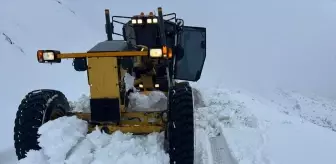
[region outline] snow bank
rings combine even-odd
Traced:
[[[162,147],[163,143],[163,134],[155,133],[145,136],[136,137],[129,134],[124,134],[118,131],[110,135],[103,133],[98,130],[96,130],[87,135],[87,123],[73,116],[74,117],[63,117],[53,121],[48,122],[39,128],[39,133],[41,136],[39,139],[39,144],[42,149],[39,151],[32,150],[28,152],[27,157],[19,161],[19,164],[30,164],[34,163],[43,164],[95,164],[110,163],[112,162],[116,164],[131,164],[135,163],[140,164],[169,164],[169,156],[164,151]]]
[[[198,110],[198,119],[202,121],[209,134],[223,134],[233,155],[240,164],[250,164],[254,163],[263,164],[296,164],[300,163],[311,164],[319,163],[332,164],[336,160],[333,151],[336,146],[336,133],[316,125],[306,120],[296,116],[292,116],[282,113],[277,110],[278,104],[271,102],[246,92],[225,90],[214,89],[205,91],[206,100],[208,107]],[[207,123],[212,126],[206,127]]]
[[[118,131],[110,135],[101,132],[97,129],[86,136],[88,126],[87,122],[76,118],[75,115],[71,117],[62,117],[53,121],[48,122],[40,127],[38,133],[42,136],[38,139],[41,150],[39,151],[32,150],[28,152],[27,157],[19,161],[20,164],[29,164],[33,163],[46,164],[57,164],[61,163],[70,164],[96,164],[109,163],[112,161],[117,164],[131,164],[135,163],[140,164],[144,163],[149,164],[169,164],[169,156],[164,152],[163,145],[164,138],[163,133],[153,133],[146,136],[134,136],[131,134],[124,134]],[[139,94],[137,92],[130,95],[130,99],[136,106],[144,108],[152,107],[159,102],[163,100],[167,102],[166,97],[162,92],[152,92],[148,95]],[[74,111],[81,112],[89,111],[89,96],[84,95],[76,102],[69,102]],[[202,161],[207,161],[211,160],[211,154],[207,153],[210,149],[207,144],[202,144],[197,141],[197,150],[200,154],[198,159]],[[197,131],[198,136],[203,136],[203,140],[207,139],[207,134]]]
[[[298,116],[285,114],[277,110],[279,105],[267,99],[259,97],[247,92],[218,89],[207,89],[197,88],[203,93],[204,101],[204,106],[195,110],[196,127],[196,164],[214,164],[218,158],[213,150],[213,144],[227,143],[226,155],[234,156],[233,160],[240,164],[296,164],[300,163],[309,164],[321,163],[326,164],[333,164],[336,159],[332,150],[336,147],[336,133],[320,126],[314,124]],[[18,162],[21,164],[33,163],[50,164],[58,163],[73,164],[92,164],[111,163],[122,164],[135,163],[140,164],[144,163],[149,164],[169,164],[169,156],[163,151],[163,134],[154,133],[147,136],[133,136],[130,134],[124,134],[118,131],[110,135],[102,133],[98,130],[86,135],[87,125],[85,121],[79,120],[75,117],[64,117],[54,121],[48,122],[39,129],[41,136],[39,139],[42,149],[39,151],[29,151],[27,158]]]

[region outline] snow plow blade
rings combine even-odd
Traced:
[[[121,131],[125,133],[142,134],[148,134],[154,132],[160,132],[164,131],[165,125],[165,121],[166,123],[167,119],[162,112],[122,112],[121,115],[121,120],[119,124],[115,123],[111,123],[105,122],[106,123],[98,122],[91,122],[91,114],[89,113],[68,113],[69,116],[75,115],[79,118],[87,121],[90,122],[89,127],[89,132],[95,131],[96,127],[97,127],[105,132],[110,134],[116,131]]]

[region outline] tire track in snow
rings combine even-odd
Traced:
[[[227,142],[225,138],[221,133],[219,136],[210,138],[211,148],[213,160],[213,164],[238,164],[237,162],[232,155],[230,150],[229,149]]]
[[[199,142],[201,142],[202,147],[204,155],[207,159],[203,159],[203,164],[238,164],[237,160],[233,157],[229,148],[226,140],[221,130],[220,124],[218,119],[213,119],[209,118],[201,112],[201,111],[206,109],[210,107],[202,107],[204,108],[200,108],[196,109],[196,121],[195,119],[197,130],[202,132],[204,136],[200,137]]]
[[[267,120],[266,122],[263,122],[262,121],[260,129],[261,127],[262,131],[261,129],[261,135],[260,133],[262,143],[258,149],[257,152],[256,159],[257,163],[259,161],[263,161],[264,164],[273,164],[274,162],[270,159],[265,151],[265,149],[266,145],[269,140],[268,135],[267,137],[266,132],[268,129],[269,123]]]
[[[203,129],[196,128],[196,139],[195,164],[212,164],[212,159],[208,157],[210,156],[211,158],[211,154],[209,154],[210,150],[211,149],[209,140],[207,136],[207,135]]]
[[[254,106],[250,101],[254,102],[256,100],[244,99],[243,97],[241,101],[236,101],[236,97],[232,97],[227,94],[228,99],[227,103],[221,104],[222,107],[214,106],[214,111],[211,113],[220,113],[214,116],[219,121],[215,126],[219,126],[220,130],[230,144],[228,145],[230,150],[232,150],[232,155],[236,156],[237,163],[265,164],[272,164],[274,163],[269,157],[268,153],[266,152],[268,143],[268,137],[266,133],[269,127],[269,122],[266,120],[259,120],[254,114],[251,109],[259,108],[259,106]],[[222,120],[219,118],[223,116],[230,116],[226,119]]]
[[[196,122],[200,128],[202,128],[208,133],[211,147],[212,164],[232,164],[245,163],[245,162],[253,164],[272,164],[273,162],[269,159],[265,150],[265,145],[267,144],[268,140],[267,136],[264,131],[267,130],[267,123],[263,124],[265,127],[259,127],[260,122],[246,107],[245,102],[236,101],[227,93],[217,89],[215,92],[209,92],[207,106],[202,108],[196,109]],[[243,138],[246,135],[251,135],[243,142],[237,143],[238,140]]]

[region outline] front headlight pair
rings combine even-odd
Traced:
[[[144,24],[144,21],[142,20],[146,20],[146,23],[149,24],[157,24],[158,23],[158,19],[156,18],[149,18],[141,19],[143,18],[139,18],[137,19],[133,19],[131,20],[132,24]]]

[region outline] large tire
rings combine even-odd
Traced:
[[[170,89],[169,98],[170,98],[169,103],[168,121],[167,130],[168,147],[168,150],[170,158],[170,164],[194,164],[194,114],[192,89],[188,83],[181,83],[176,85]]]
[[[16,154],[19,160],[26,157],[26,153],[30,150],[39,150],[40,148],[37,140],[39,136],[38,132],[38,128],[43,124],[49,121],[66,115],[66,114],[70,109],[69,103],[67,99],[62,92],[54,90],[42,89],[43,90],[38,90],[28,93],[22,101],[18,108],[15,121],[14,130],[14,140],[15,144]]]

